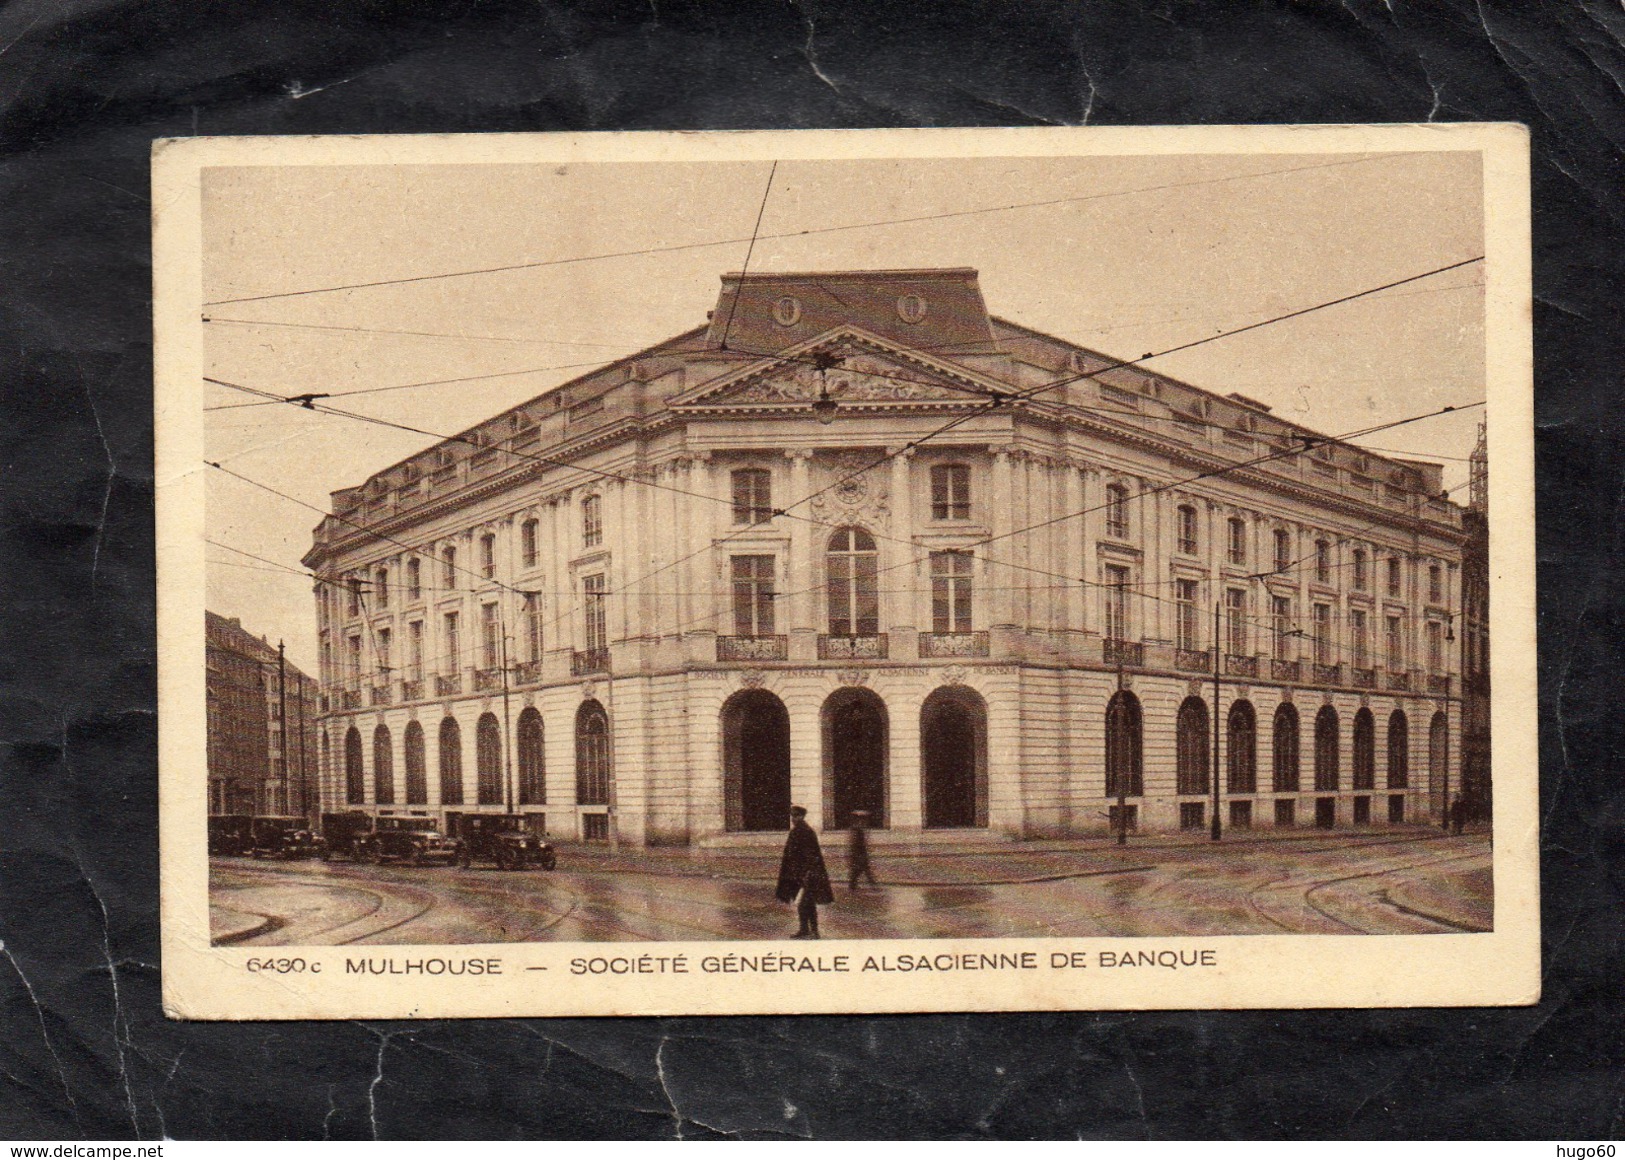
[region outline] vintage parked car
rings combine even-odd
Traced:
[[[458,860],[461,852],[461,842],[442,835],[435,819],[427,817],[399,816],[381,816],[376,821],[376,828],[364,841],[363,859],[370,862],[403,861],[419,866],[437,863],[450,864]]]
[[[321,856],[324,861],[337,857],[344,857],[354,861],[363,861],[367,855],[369,842],[374,829],[374,821],[371,815],[358,811],[352,812],[323,814],[321,820],[322,835],[324,840]]]
[[[272,858],[293,859],[319,856],[324,844],[321,838],[308,828],[306,819],[301,816],[259,816],[252,819],[252,838],[249,853],[256,858]]]
[[[252,816],[244,814],[233,815],[210,815],[208,819],[208,853],[212,856],[239,856],[247,853],[252,845]]]
[[[466,869],[476,861],[492,862],[501,870],[524,869],[531,864],[550,871],[555,869],[557,858],[553,847],[527,826],[525,818],[515,815],[463,815],[460,820],[460,862]]]

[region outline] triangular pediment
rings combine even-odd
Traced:
[[[818,398],[825,383],[831,398],[839,402],[872,404],[949,402],[966,403],[1011,389],[980,374],[927,355],[897,347],[854,328],[824,335],[807,344],[772,355],[696,387],[671,401],[673,407],[755,407],[781,405],[804,407]],[[840,361],[821,373],[817,366],[823,356],[835,356]]]

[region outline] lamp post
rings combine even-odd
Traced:
[[[1220,815],[1221,802],[1219,785],[1220,767],[1220,734],[1221,712],[1220,687],[1221,659],[1220,617],[1222,600],[1216,597],[1214,604],[1213,655],[1214,707],[1212,730],[1213,738],[1211,779],[1212,797],[1212,815],[1209,840],[1216,842],[1221,840],[1222,830]]]

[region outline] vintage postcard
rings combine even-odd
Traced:
[[[1528,160],[1520,126],[1433,125],[199,139],[158,141],[154,153],[164,992],[173,1017],[219,1019],[1523,1004],[1539,992]]]

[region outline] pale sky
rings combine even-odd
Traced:
[[[972,266],[992,314],[1125,360],[1483,254],[1482,176],[1477,152],[1427,153],[780,162],[764,208],[770,162],[215,168],[204,172],[204,298],[213,323],[204,325],[209,376],[280,394],[337,392],[488,375],[503,377],[332,399],[345,409],[450,434],[603,364],[706,322],[723,272],[740,269],[760,209],[751,271]],[[1148,368],[1220,393],[1238,391],[1328,435],[1484,398],[1483,266],[1475,265],[1147,363]],[[330,491],[352,485],[434,440],[283,404],[208,412],[207,456],[324,511]],[[314,673],[315,631],[310,579],[210,546],[207,607],[288,646],[289,660]],[[208,475],[208,537],[297,571],[319,514],[213,471]],[[1482,407],[1384,432],[1364,442],[1373,448],[1443,463],[1446,486],[1463,485]],[[233,304],[224,299],[529,263],[561,264]],[[206,406],[252,403],[251,395],[211,385]],[[796,236],[773,236],[941,214],[961,215]],[[963,211],[1060,199],[1059,204],[967,214]]]

